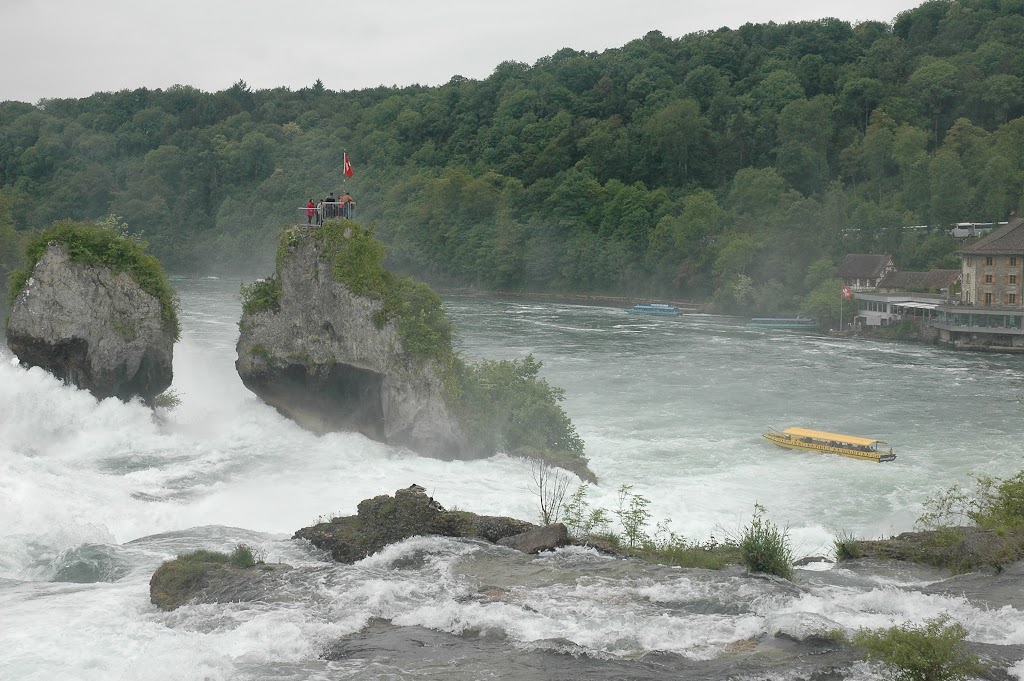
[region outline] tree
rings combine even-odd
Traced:
[[[960,89],[960,72],[953,63],[942,59],[932,59],[923,63],[911,76],[908,82],[908,87],[915,96],[922,111],[931,116],[933,124],[933,142],[938,145],[939,140],[940,118],[949,112],[950,108]]]
[[[531,481],[530,491],[537,497],[539,505],[539,515],[544,526],[559,522],[565,503],[565,497],[570,478],[564,472],[536,459],[531,459],[529,465],[529,473]]]
[[[842,280],[835,278],[829,278],[822,281],[808,294],[800,308],[800,314],[815,318],[824,325],[839,326],[840,302],[840,294],[842,286]],[[847,318],[852,311],[843,310],[843,316]]]
[[[931,224],[944,225],[951,225],[964,221],[969,193],[966,175],[962,165],[954,152],[945,148],[933,157],[929,166],[929,181],[931,193]]]
[[[981,85],[981,99],[991,110],[994,116],[994,122],[1000,124],[1008,122],[1010,111],[1021,111],[1024,98],[1024,83],[1019,76],[1008,74],[996,74],[985,79]]]
[[[830,173],[825,151],[830,146],[833,128],[832,97],[818,96],[811,100],[800,99],[792,101],[784,107],[779,116],[778,131],[777,166],[789,183],[806,195],[818,193],[826,186]]]
[[[690,178],[690,162],[699,152],[702,141],[707,137],[708,125],[701,115],[699,106],[694,100],[685,99],[673,101],[650,117],[644,125],[644,133],[659,162],[654,168],[656,172],[648,174],[648,178],[661,180],[666,184],[682,184]]]

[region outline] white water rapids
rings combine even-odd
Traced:
[[[96,400],[37,369],[22,369],[5,349],[0,355],[0,679],[247,679],[440,678],[530,678],[529,664],[503,651],[559,651],[569,670],[576,655],[625,663],[655,652],[712,661],[793,618],[823,618],[849,629],[922,621],[945,611],[967,628],[971,642],[1024,646],[1024,612],[922,589],[943,577],[935,571],[800,570],[795,586],[742,574],[648,568],[573,548],[542,558],[515,557],[478,543],[436,538],[411,538],[353,566],[337,566],[290,535],[324,516],[353,514],[358,501],[418,482],[446,507],[536,520],[537,506],[524,462],[505,457],[469,462],[435,461],[352,434],[310,435],[263,404],[243,387],[234,369],[238,281],[175,280],[181,295],[183,332],[173,360],[180,407],[155,416],[142,405]],[[601,485],[590,490],[590,503],[612,509],[623,483],[651,500],[652,519],[695,541],[736,533],[760,502],[774,521],[788,527],[796,555],[827,555],[837,533],[874,537],[910,530],[927,497],[952,484],[969,484],[975,475],[1010,476],[1022,468],[1024,356],[958,353],[923,345],[746,330],[739,320],[699,315],[643,319],[616,308],[490,298],[448,297],[445,301],[467,358],[517,358],[533,353],[549,383],[565,389],[564,407],[576,425]],[[301,568],[290,587],[258,603],[187,606],[165,614],[149,603],[148,580],[160,562],[195,547],[228,550],[241,541],[262,549],[269,560]],[[381,621],[459,636],[467,644],[465,677],[416,659],[352,653],[342,659],[322,660],[324,649]],[[893,443],[898,459],[884,465],[776,448],[759,436],[768,429],[793,425],[878,437]],[[876,678],[876,669],[851,667],[852,678]]]

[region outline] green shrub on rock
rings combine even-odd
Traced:
[[[236,568],[247,568],[264,563],[263,554],[245,544],[238,544],[231,554],[201,549],[179,555],[176,559],[165,562],[157,569],[150,581],[150,591],[151,601],[163,610],[172,610],[189,601],[204,585],[204,581],[211,570],[223,568],[230,565]]]
[[[420,359],[436,361],[442,368],[449,367],[453,358],[451,325],[444,312],[440,296],[426,285],[383,269],[386,246],[376,238],[372,229],[364,229],[353,221],[337,222],[332,221],[325,224],[313,234],[321,240],[324,255],[331,260],[334,279],[343,284],[354,294],[382,301],[382,308],[375,321],[379,328],[391,321],[395,321],[406,352]]]
[[[983,530],[990,530],[1002,533],[1024,530],[1024,470],[1007,479],[985,476],[977,478],[974,491],[963,490],[957,484],[933,496],[925,502],[926,512],[919,518],[918,524],[929,529],[972,524]]]
[[[570,419],[558,404],[564,399],[564,391],[547,383],[539,374],[542,364],[530,355],[521,360],[503,361],[485,360],[475,364],[456,362],[457,388],[455,411],[476,448],[492,452],[502,451],[510,455],[540,458],[554,465],[566,468],[593,482],[593,475],[586,466],[583,441],[578,435]]]
[[[279,312],[282,292],[277,276],[258,280],[249,285],[241,284],[241,292],[243,314],[250,315],[263,311]]]
[[[837,562],[856,559],[862,557],[862,553],[857,540],[852,533],[844,532],[838,535],[833,543],[833,547]]]
[[[790,546],[787,532],[768,520],[764,518],[765,508],[759,504],[755,504],[755,511],[750,524],[744,529],[738,542],[743,558],[744,563],[750,571],[770,574],[789,579],[793,576],[793,556]]]

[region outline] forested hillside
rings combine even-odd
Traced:
[[[186,86],[95,94],[86,98],[0,103],[0,268],[10,268],[18,237],[61,218],[88,219],[117,214],[145,237],[168,271],[182,273],[264,272],[271,270],[276,236],[283,225],[300,221],[306,200],[342,190],[341,152],[351,156],[356,175],[343,186],[358,199],[358,217],[390,244],[392,266],[435,283],[536,291],[597,292],[713,300],[735,312],[796,310],[846,252],[892,252],[903,270],[955,265],[945,228],[960,221],[998,221],[1021,209],[1024,163],[1024,0],[930,0],[892,22],[847,23],[839,20],[745,26],[670,38],[655,31],[618,49],[596,54],[563,49],[533,65],[503,62],[482,82],[455,76],[447,85],[332,92],[323,88],[252,90],[243,82],[211,95]]]

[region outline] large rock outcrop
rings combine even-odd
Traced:
[[[260,302],[243,309],[236,367],[245,386],[277,410],[313,432],[356,431],[381,442],[405,446],[428,456],[450,459],[470,457],[466,436],[445,402],[441,377],[434,364],[405,350],[396,319],[380,322],[385,301],[355,293],[334,275],[337,252],[331,250],[324,229],[344,229],[337,237],[343,240],[364,235],[356,224],[343,228],[334,225],[289,231],[283,238],[275,276],[255,286],[264,288],[256,295]]]
[[[175,333],[165,322],[161,301],[143,289],[128,272],[115,273],[103,266],[73,261],[65,244],[54,240],[36,263],[28,280],[14,301],[7,326],[7,343],[22,363],[43,368],[65,381],[88,390],[100,399],[113,396],[127,401],[137,396],[148,402],[168,388],[172,381],[172,361]]]

